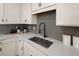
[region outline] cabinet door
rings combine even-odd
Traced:
[[[26,46],[24,46],[24,56],[32,56],[32,53],[30,49]]]
[[[4,6],[1,2],[0,4],[0,24],[3,24],[4,21],[3,10],[4,12],[3,8],[4,10]]]
[[[27,24],[31,23],[31,18],[32,20],[31,16],[32,18],[31,9],[31,3],[27,3],[25,4],[26,3],[22,4],[22,21],[20,22]]]
[[[32,11],[35,11],[39,9],[38,4],[39,3],[32,3]]]
[[[32,3],[32,11],[36,11],[42,8],[48,7],[52,5],[54,5],[54,3]]]
[[[24,49],[23,45],[23,41],[20,37],[18,40],[18,54],[19,56],[23,56],[24,54],[24,50],[22,49]]]
[[[36,14],[45,12],[53,10],[57,9],[56,8],[56,7],[55,3],[36,3],[32,4],[32,14]]]
[[[2,45],[3,51],[3,55],[6,56],[15,56],[16,54],[16,48],[15,44],[16,46],[15,39],[16,38],[10,38],[12,39],[7,39],[3,41]]]
[[[57,4],[57,8],[56,12],[57,10],[56,15],[57,15],[56,18],[56,25],[59,26],[79,26],[79,3],[59,3],[61,4]]]
[[[33,53],[34,49],[32,52],[32,49],[30,45],[26,42],[24,42],[24,56],[33,56]]]
[[[22,6],[22,18],[21,23],[26,24],[36,24],[37,23],[36,19],[37,21],[37,16],[36,15],[32,15],[32,4],[30,3],[23,3]]]
[[[56,3],[42,3],[41,6],[41,8],[49,7],[55,4]]]
[[[0,56],[2,56],[2,42],[0,40]]]
[[[5,3],[5,19],[6,23],[11,24],[15,24],[19,23],[20,19],[20,5],[17,3]]]
[[[45,54],[44,54],[37,49],[33,47],[26,42],[24,42],[24,56],[45,56]]]

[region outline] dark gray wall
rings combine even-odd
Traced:
[[[0,35],[3,34],[8,33],[12,30],[10,29],[15,29],[15,26],[17,25],[1,25],[0,23]]]
[[[38,33],[39,25],[41,22],[44,22],[46,25],[47,36],[50,37],[54,38],[58,40],[62,40],[62,31],[61,27],[56,27],[56,11],[51,11],[43,13],[37,15],[37,21],[36,30],[31,31],[31,32],[36,33]]]
[[[69,26],[64,26],[62,27],[63,33],[63,34],[75,36],[78,36],[79,38],[79,27],[77,27],[71,26],[73,27]]]

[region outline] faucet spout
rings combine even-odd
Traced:
[[[44,25],[44,30],[43,28],[44,34],[44,38],[47,37],[46,32],[45,22],[44,24],[43,22],[39,24],[39,33],[41,33],[42,29],[40,29],[41,25]]]

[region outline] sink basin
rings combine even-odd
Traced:
[[[52,42],[39,37],[33,37],[28,39],[30,40],[46,48],[49,48],[51,45],[52,44],[54,43]]]

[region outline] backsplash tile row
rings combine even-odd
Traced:
[[[63,31],[63,33],[68,35],[79,36],[79,27],[72,27],[65,26],[61,27]]]

